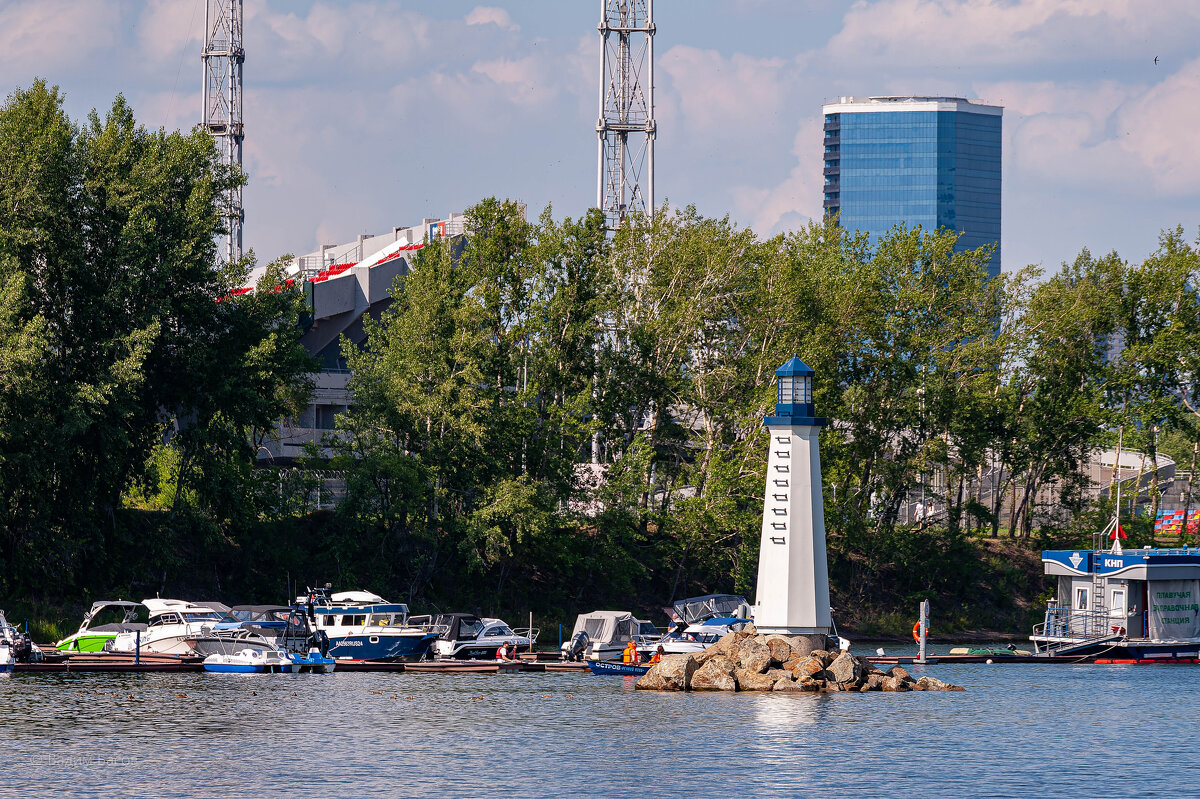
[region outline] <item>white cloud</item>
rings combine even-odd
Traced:
[[[119,37],[118,31],[120,12],[116,5],[108,0],[97,0],[81,3],[64,0],[39,0],[31,3],[11,3],[0,5],[0,81],[6,84],[28,85],[32,77],[50,70],[58,71],[65,67],[91,62],[101,53],[113,50]]]
[[[172,67],[171,75],[182,58],[186,60],[191,72],[195,71],[203,44],[205,16],[203,4],[198,2],[182,3],[171,0],[149,0],[136,22],[135,33],[139,55],[145,57],[148,61],[161,67]]]
[[[775,234],[785,228],[794,228],[810,219],[822,217],[822,178],[819,144],[821,140],[822,123],[818,118],[803,123],[795,135],[793,146],[796,163],[780,183],[764,188],[742,185],[732,188],[735,217],[744,221],[760,235]]]
[[[519,31],[519,26],[514,23],[506,10],[494,7],[480,6],[473,9],[467,16],[465,21],[467,25],[480,25],[493,24],[505,31]]]
[[[550,77],[553,73],[537,58],[531,56],[518,59],[501,58],[496,60],[476,62],[471,68],[472,72],[485,76],[502,89],[508,99],[520,105],[541,105],[552,99],[557,93],[554,80]]]
[[[1019,66],[1035,62],[1076,62],[1093,56],[1114,60],[1144,57],[1146,61],[1167,49],[1188,48],[1200,19],[1200,5],[1188,0],[1158,0],[1152,4],[1130,0],[1015,0],[885,0],[876,3],[858,2],[845,14],[842,30],[830,39],[826,51],[842,63],[871,67],[882,64],[910,72],[915,67],[947,68],[965,64],[973,66],[1003,64]]]
[[[1145,93],[1136,96],[1121,108],[1115,135],[1123,150],[1137,158],[1149,171],[1158,190],[1169,193],[1194,195],[1200,182],[1200,150],[1194,146],[1191,137],[1200,125],[1200,60],[1194,60]]]
[[[782,110],[786,86],[792,79],[788,62],[778,58],[758,59],[738,53],[727,57],[716,51],[677,45],[666,52],[660,59],[660,68],[670,76],[683,124],[688,126],[690,135],[736,136],[768,121]]]

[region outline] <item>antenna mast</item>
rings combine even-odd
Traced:
[[[243,44],[243,0],[205,0],[205,41],[202,53],[203,73],[203,128],[215,139],[223,162],[238,173],[242,170],[244,133],[242,112],[244,51]],[[226,194],[224,213],[227,229],[226,260],[231,263],[241,258],[244,215],[241,186],[235,186]]]
[[[602,17],[598,27],[601,43],[598,137],[598,177],[597,206],[604,212],[607,228],[615,231],[631,210],[650,214],[654,208],[654,143],[656,135],[653,96],[653,41],[655,30],[653,19],[653,0],[601,0]]]

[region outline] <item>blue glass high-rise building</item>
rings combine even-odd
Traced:
[[[987,243],[996,245],[988,271],[994,275],[1000,272],[1002,107],[951,97],[845,97],[824,105],[824,206],[826,215],[836,214],[843,228],[879,235],[899,223],[932,231],[943,227],[960,234],[957,250],[974,249]]]

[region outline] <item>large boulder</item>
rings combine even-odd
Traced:
[[[886,672],[887,676],[892,677],[907,683],[913,683],[917,681],[902,667],[898,665],[895,665]]]
[[[773,634],[766,637],[765,643],[770,652],[773,659],[780,663],[784,663],[792,659],[794,655],[793,648],[789,639],[783,635]]]
[[[743,691],[772,691],[777,679],[759,672],[742,668],[738,670],[735,674],[736,681],[739,689]]]
[[[845,651],[828,665],[826,670],[834,681],[843,686],[847,686],[860,683],[863,676],[863,667],[859,660]]]
[[[685,691],[690,688],[690,682],[697,669],[696,660],[689,654],[678,654],[665,656],[659,663],[654,665],[635,683],[635,688],[650,690],[670,690]]]
[[[866,691],[879,691],[883,689],[884,682],[889,679],[880,672],[871,672],[865,675],[865,681],[861,690]]]
[[[815,689],[810,689],[800,682],[792,679],[780,679],[775,684],[772,690],[774,692],[807,692]]]
[[[964,691],[962,687],[950,684],[933,677],[928,676],[924,676],[917,680],[912,689],[922,691]]]
[[[778,668],[769,668],[765,675],[776,680],[783,680],[794,681],[795,677],[792,673],[786,670]]]
[[[825,686],[824,681],[808,677],[803,677],[796,682],[802,691],[809,692],[820,692],[824,690]]]
[[[907,692],[912,690],[912,684],[895,677],[884,677],[881,687],[881,690],[885,692]]]
[[[756,639],[747,639],[742,641],[737,653],[739,666],[745,670],[764,674],[772,664],[773,657],[769,648],[762,642]]]
[[[737,683],[734,677],[737,667],[735,662],[727,656],[719,655],[708,660],[693,674],[690,684],[690,689],[694,691],[705,691],[710,690],[737,691]]]
[[[792,669],[797,678],[801,679],[806,676],[811,677],[815,677],[825,670],[825,665],[820,658],[809,656],[796,664]]]
[[[727,656],[736,651],[738,644],[737,633],[730,632],[723,636],[714,644],[701,652],[694,655],[698,665],[702,666],[712,658],[720,656]]]
[[[835,657],[835,655],[827,651],[815,649],[809,652],[809,657],[813,657],[818,659],[822,662],[823,666],[827,666],[832,662]]]

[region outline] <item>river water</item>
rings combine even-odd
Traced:
[[[0,678],[0,795],[207,797],[456,796],[636,797],[943,796],[1180,796],[1200,793],[1200,764],[1196,755],[1199,666],[1000,665],[912,667],[966,687],[965,693],[845,694],[664,694],[633,691],[632,678],[550,673],[485,674],[165,675],[18,674]]]

